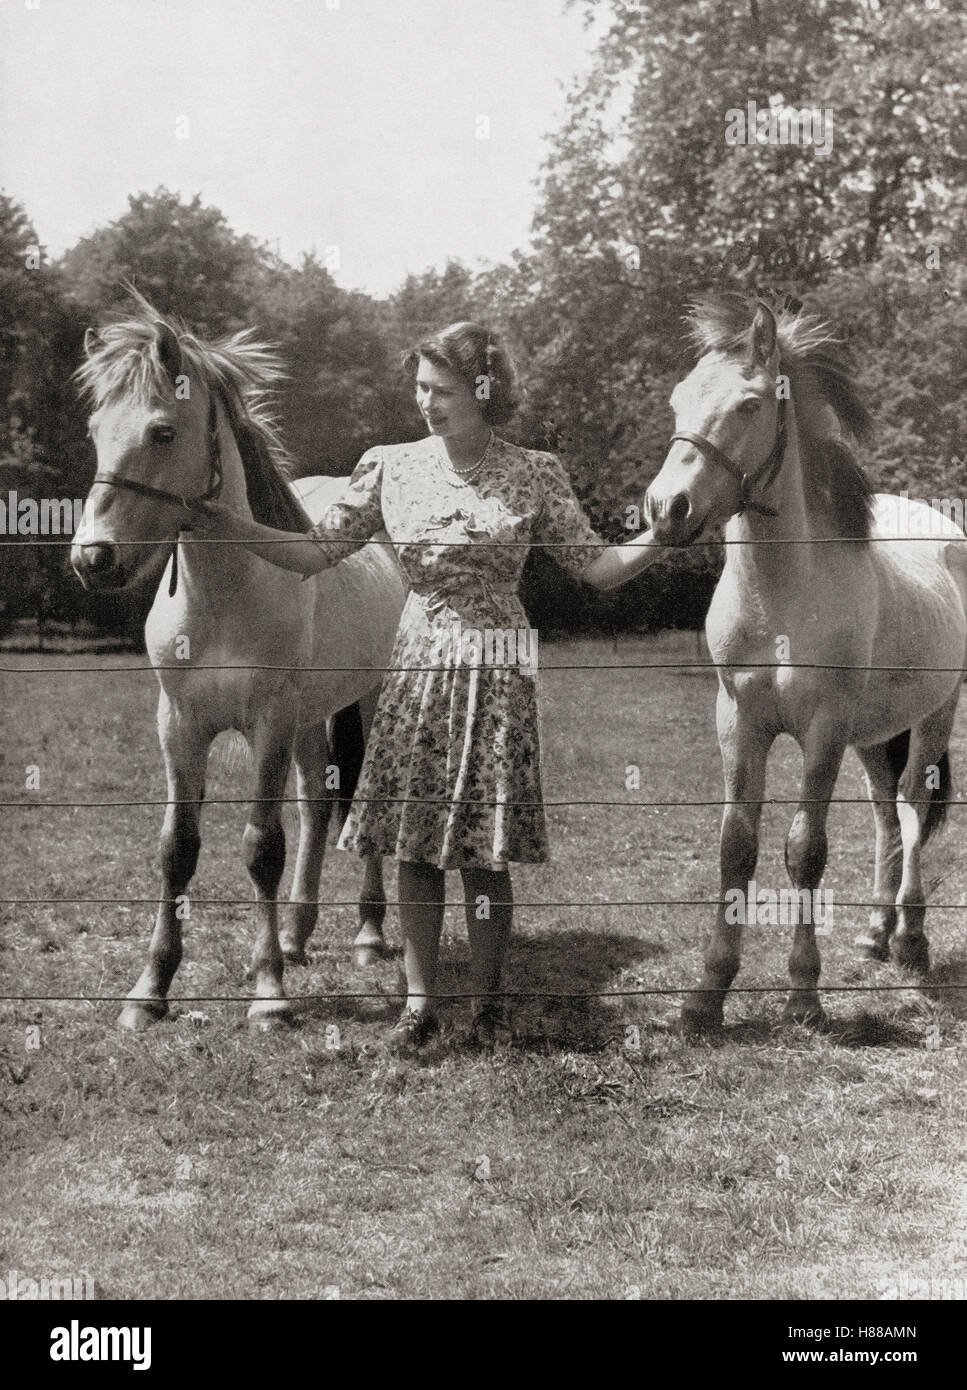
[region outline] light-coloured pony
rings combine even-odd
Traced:
[[[338,731],[337,713],[362,701],[371,715],[381,670],[388,662],[405,594],[391,547],[375,542],[307,582],[231,544],[190,541],[190,502],[210,495],[276,528],[302,532],[321,518],[342,487],[341,479],[308,478],[290,486],[282,471],[285,460],[267,403],[283,372],[277,358],[249,332],[209,345],[169,322],[138,297],[136,314],[86,336],[86,360],[77,375],[95,405],[90,424],[99,467],[71,550],[72,565],[87,589],[118,592],[163,577],[146,623],[146,645],[160,684],[158,730],[167,773],[168,803],[161,836],[161,898],[147,963],[120,1016],[121,1025],[137,1030],[166,1015],[166,995],[182,954],[179,900],[193,876],[200,847],[199,825],[209,750],[219,731],[239,730],[253,754],[254,785],[243,841],[246,865],[255,887],[259,920],[251,967],[255,991],[248,1018],[261,1027],[291,1017],[283,986],[283,959],[305,963],[304,945],[316,922],[319,879],[333,800],[346,796],[359,765],[340,767],[338,792],[326,729]],[[285,843],[280,804],[294,756],[301,832],[288,918],[280,935],[275,900],[284,865]],[[356,958],[368,962],[381,953],[384,897],[379,859],[367,859]]]
[[[742,917],[734,909],[754,877],[768,752],[783,731],[797,739],[804,757],[799,801],[785,845],[786,867],[796,890],[816,890],[826,865],[828,807],[846,748],[854,746],[866,773],[876,830],[874,901],[869,931],[855,942],[868,957],[893,960],[923,976],[929,968],[919,851],[929,834],[942,820],[949,794],[948,744],[967,656],[967,547],[960,527],[927,505],[873,494],[843,440],[863,440],[871,424],[830,327],[810,315],[773,312],[731,296],[697,304],[690,322],[701,360],[671,394],[677,429],[663,466],[646,494],[645,511],[657,541],[684,546],[725,522],[726,564],[711,604],[705,631],[718,672],[717,725],[727,793],[720,844],[721,895],[700,991],[685,1001],[682,1018],[686,1033],[720,1026],[724,997],[739,968]],[[785,1017],[818,1025],[824,1021],[817,990],[820,968],[814,923],[802,909],[789,960],[791,987]]]

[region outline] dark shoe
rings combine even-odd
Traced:
[[[398,1053],[405,1053],[417,1050],[439,1031],[439,1021],[436,1015],[428,1010],[416,1010],[406,1007],[397,1022],[384,1034],[384,1041],[391,1050]]]
[[[513,1041],[513,1032],[503,1008],[494,1002],[483,1005],[474,1015],[469,1036],[470,1044],[488,1052],[498,1047],[509,1047]]]

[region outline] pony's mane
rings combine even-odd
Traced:
[[[164,323],[177,337],[188,376],[197,375],[220,398],[241,455],[250,507],[256,520],[279,529],[306,531],[312,523],[287,482],[294,469],[279,432],[273,404],[286,371],[275,347],[259,340],[251,328],[209,343],[199,338],[185,324],[159,312],[131,286],[127,286],[134,312],[116,311],[106,325],[98,330],[98,345],[75,372],[75,379],[95,410],[128,395],[143,405],[175,399],[172,381],[159,355],[155,324]]]
[[[873,489],[846,442],[822,426],[831,411],[843,435],[860,445],[872,434],[872,421],[857,384],[847,348],[828,322],[813,314],[783,308],[774,311],[781,372],[789,377],[792,396],[798,405],[797,418],[807,506],[830,522],[838,536],[868,539],[872,530]],[[747,354],[751,351],[752,317],[749,301],[740,294],[707,296],[692,304],[686,321],[691,345],[699,353]]]

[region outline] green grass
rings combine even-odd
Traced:
[[[822,1037],[780,1027],[781,993],[733,996],[721,1045],[686,1046],[674,1032],[677,999],[522,1000],[514,1009],[519,1045],[492,1060],[465,1049],[466,1005],[452,1007],[444,1035],[417,1064],[392,1061],[378,1039],[398,1006],[393,998],[313,1003],[294,1031],[268,1036],[246,1029],[244,976],[254,921],[249,907],[195,908],[173,996],[222,995],[235,1002],[175,1005],[172,1018],[143,1037],[118,1033],[114,1003],[0,1004],[0,1114],[5,1156],[0,1195],[0,1267],[33,1277],[88,1271],[100,1297],[308,1297],[623,1298],[875,1298],[899,1278],[938,1282],[967,1275],[963,1209],[967,994],[950,993],[940,1014],[916,992],[825,996],[834,1031]],[[520,902],[716,897],[717,808],[633,808],[632,801],[719,798],[722,786],[713,723],[714,681],[705,673],[543,672],[546,798],[628,800],[629,808],[577,806],[549,811],[553,865],[514,873]],[[0,675],[6,734],[0,756],[4,800],[163,797],[152,673],[126,673],[135,657],[83,658],[116,675],[50,675],[77,658],[4,656],[4,665],[44,665],[46,675]],[[696,984],[709,908],[519,907],[506,984],[525,991],[666,989]],[[160,809],[5,811],[0,859],[4,897],[152,896]],[[1,908],[0,968],[7,993],[124,995],[140,972],[152,920],[149,904]],[[323,908],[310,967],[287,972],[289,993],[398,989],[398,962],[362,975],[350,963],[355,911]],[[240,854],[243,807],[207,807],[195,898],[249,896]],[[832,807],[827,884],[837,900],[869,898],[873,824],[865,806]],[[832,936],[821,939],[824,984],[903,983],[892,966],[856,962],[850,942],[866,913],[837,906]],[[577,642],[543,649],[544,663],[691,659],[692,637],[671,635],[653,641]],[[966,902],[962,809],[957,809],[925,860],[939,901]],[[786,985],[787,930],[749,928],[739,985]],[[963,913],[935,910],[927,916],[937,978],[966,981]],[[766,807],[759,883],[779,887],[788,808]],[[448,911],[443,990],[467,989],[467,951],[460,910]],[[331,850],[321,896],[351,902],[358,893],[358,861]],[[795,796],[799,754],[788,740],[775,749],[769,794]],[[215,763],[209,795],[243,795],[244,776]],[[952,750],[955,771],[967,778],[967,716],[960,717]],[[859,765],[849,758],[837,794],[862,795]],[[642,767],[641,792],[624,791],[626,766]],[[40,766],[40,792],[23,791],[27,765]],[[940,1017],[941,1047],[926,1048],[927,1023]],[[40,1050],[27,1050],[28,1028],[40,1025]]]

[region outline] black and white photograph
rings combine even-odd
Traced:
[[[304,1302],[629,1302],[748,1309],[741,1339],[697,1336],[697,1367],[727,1346],[778,1376],[800,1363],[942,1366],[937,1317],[967,1296],[967,533],[967,0],[13,0],[0,0],[0,1312],[34,1366],[181,1373],[185,1330],[166,1304],[211,1305],[207,1372],[245,1367],[246,1303],[266,1305],[280,1336]],[[685,1356],[693,1332],[662,1333],[652,1314],[650,1340]]]

